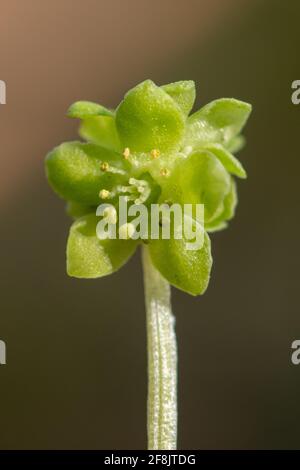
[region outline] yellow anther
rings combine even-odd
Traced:
[[[105,199],[109,198],[110,194],[110,192],[108,190],[104,189],[103,189],[99,192],[99,196],[101,199]]]
[[[166,168],[162,168],[160,171],[160,175],[165,177],[166,176],[170,175],[169,174],[169,170]]]
[[[111,206],[112,207],[106,207],[103,212],[103,215],[109,223],[114,224],[118,223],[117,222],[117,212],[115,208]]]
[[[152,149],[150,153],[152,158],[155,159],[159,157],[160,155],[160,151],[157,149]]]
[[[167,200],[164,201],[164,205],[165,204],[169,206],[171,206],[173,204],[172,201],[167,199]]]
[[[120,239],[131,239],[135,231],[135,226],[131,223],[126,223],[119,227],[119,235]]]
[[[130,154],[130,150],[128,147],[124,149],[123,154],[124,158],[127,159],[129,158]]]
[[[109,167],[109,164],[106,162],[102,162],[100,166],[101,171],[105,172],[108,171]]]

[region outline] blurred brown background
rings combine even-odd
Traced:
[[[0,338],[7,343],[7,366],[0,366],[0,448],[92,448],[109,449],[146,448],[146,336],[140,261],[138,255],[117,274],[97,281],[81,281],[68,278],[65,273],[65,243],[70,222],[64,212],[63,203],[51,192],[44,177],[43,160],[48,150],[62,141],[76,138],[76,123],[63,117],[69,104],[79,99],[88,99],[115,107],[126,90],[147,77],[160,84],[183,79],[195,79],[198,93],[197,107],[215,98],[232,96],[253,103],[254,110],[246,131],[248,145],[240,155],[249,175],[248,181],[239,183],[240,203],[237,215],[227,231],[212,236],[214,263],[212,278],[208,291],[203,297],[195,298],[173,290],[179,348],[179,447],[184,449],[247,448],[300,448],[300,368],[290,362],[291,342],[300,337],[299,292],[299,136],[300,108],[291,104],[291,81],[300,78],[299,43],[300,1],[252,0],[97,0],[2,0],[0,6],[0,79],[7,83],[7,104],[0,107],[1,162],[0,166],[1,254]]]

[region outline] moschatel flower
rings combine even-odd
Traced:
[[[46,160],[46,169],[49,182],[56,193],[67,201],[67,213],[75,219],[71,227],[67,247],[67,270],[69,275],[81,278],[95,278],[107,275],[119,269],[132,255],[140,243],[147,243],[152,262],[161,275],[172,285],[194,295],[203,294],[208,284],[212,261],[210,243],[208,233],[225,228],[234,214],[237,198],[234,177],[246,178],[246,173],[243,167],[233,154],[243,146],[244,141],[240,133],[251,111],[251,105],[234,99],[219,99],[208,104],[189,116],[195,100],[195,85],[193,81],[182,81],[158,87],[148,79],[129,91],[115,110],[110,110],[98,104],[84,101],[73,103],[68,112],[68,117],[81,119],[80,135],[86,142],[75,141],[61,144],[49,153]],[[186,249],[186,239],[163,239],[133,240],[128,226],[120,228],[119,238],[102,240],[97,237],[96,228],[99,218],[96,214],[97,205],[107,201],[115,207],[115,221],[118,216],[120,196],[125,196],[129,204],[143,204],[148,207],[154,203],[181,204],[204,204],[204,243],[201,249],[193,251]]]
[[[67,211],[75,220],[71,226],[67,247],[67,270],[69,275],[81,278],[97,278],[114,272],[124,264],[141,244],[144,276],[147,331],[148,369],[148,391],[147,410],[148,449],[175,450],[177,440],[177,352],[174,317],[172,313],[170,284],[193,295],[203,294],[208,284],[212,262],[209,233],[226,227],[229,220],[233,217],[237,201],[236,188],[233,177],[246,178],[246,173],[239,161],[232,155],[243,146],[243,138],[239,135],[251,111],[249,104],[233,99],[215,100],[189,116],[195,100],[195,86],[193,81],[182,81],[159,87],[148,79],[129,91],[114,112],[98,104],[83,101],[73,104],[67,113],[71,117],[81,119],[80,136],[87,141],[64,143],[47,155],[46,168],[49,182],[55,191],[67,201]],[[166,239],[162,236],[136,238],[137,228],[132,221],[121,223],[123,198],[129,206],[128,213],[137,207],[150,208],[152,225],[152,209],[156,205],[182,209],[188,205],[193,208],[188,217],[190,225],[196,228],[196,235],[201,231],[202,242],[198,249],[189,250],[189,236],[178,238],[175,227]],[[119,221],[118,236],[103,239],[98,230],[105,218],[114,232]],[[161,217],[159,235],[163,232],[165,219]]]

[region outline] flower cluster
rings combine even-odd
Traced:
[[[219,99],[208,104],[189,116],[195,100],[195,86],[193,81],[182,81],[158,87],[148,79],[129,91],[115,110],[110,110],[98,104],[84,101],[73,103],[68,112],[68,116],[81,119],[80,135],[86,142],[79,141],[64,143],[50,152],[46,159],[46,170],[49,182],[56,193],[67,201],[67,211],[75,220],[71,227],[67,247],[67,270],[69,275],[81,278],[96,278],[112,273],[121,267],[135,251],[139,243],[147,242],[153,264],[172,285],[194,295],[203,294],[208,284],[212,261],[208,233],[225,228],[229,220],[233,217],[237,200],[236,188],[233,176],[246,178],[245,170],[233,154],[242,147],[244,141],[240,133],[251,111],[249,104],[233,99]],[[152,203],[204,204],[205,235],[203,247],[196,251],[187,251],[185,239],[133,240],[129,234],[114,240],[97,238],[96,229],[98,219],[96,215],[97,206],[104,201],[114,205],[117,215],[119,196],[125,196],[129,204],[144,204],[149,207]]]

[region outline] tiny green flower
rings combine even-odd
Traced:
[[[97,218],[95,214],[97,206],[104,201],[114,204],[118,210],[118,197],[125,194],[129,201],[148,205],[155,203],[204,204],[206,232],[222,229],[233,216],[237,200],[233,175],[245,179],[246,173],[241,164],[232,153],[238,150],[242,144],[240,133],[251,111],[249,104],[233,99],[220,99],[208,104],[195,113],[189,116],[195,100],[195,86],[193,81],[182,81],[159,87],[147,79],[128,92],[115,111],[98,104],[85,101],[76,102],[68,109],[68,116],[81,119],[80,134],[87,142],[70,142],[61,144],[49,153],[46,159],[46,169],[49,182],[56,193],[67,201],[67,212],[76,219],[71,228],[67,248],[67,270],[69,275],[82,278],[100,277],[115,271],[127,261],[141,241],[127,239],[111,240],[99,240],[96,235]],[[212,263],[209,237],[206,233],[204,245],[197,253],[186,250],[184,240],[149,240],[150,255],[155,266],[171,284],[193,295],[202,294],[207,287]]]
[[[250,104],[233,99],[219,99],[208,104],[195,113],[190,115],[196,97],[194,81],[181,81],[159,87],[147,79],[128,92],[115,111],[101,105],[85,101],[76,102],[68,109],[68,117],[81,119],[79,134],[86,142],[79,141],[63,143],[48,154],[46,160],[46,170],[49,183],[57,194],[67,201],[67,213],[74,219],[67,243],[67,273],[78,278],[97,278],[113,273],[128,261],[139,245],[143,245],[143,258],[148,339],[148,449],[176,449],[177,423],[177,368],[176,339],[170,301],[170,284],[192,295],[203,294],[208,285],[212,263],[210,233],[223,229],[234,215],[237,202],[235,177],[246,178],[245,169],[233,154],[243,148],[244,140],[241,132],[251,112]],[[204,223],[197,210],[192,212],[188,220],[203,235],[201,247],[195,250],[188,249],[187,239],[175,237],[175,228],[169,237],[148,237],[135,238],[135,227],[132,220],[122,223],[116,233],[116,237],[102,238],[99,216],[108,221],[114,229],[121,216],[120,198],[125,198],[130,207],[142,205],[147,208],[155,204],[183,208],[187,204],[204,206]]]

